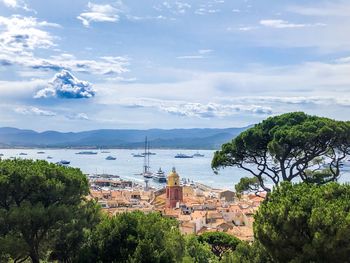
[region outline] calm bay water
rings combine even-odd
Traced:
[[[83,172],[88,174],[99,173],[105,173],[117,175],[124,179],[131,179],[140,182],[144,182],[144,178],[138,174],[142,172],[144,159],[131,156],[134,153],[139,153],[143,150],[112,149],[108,150],[111,153],[102,153],[99,150],[97,155],[80,155],[75,153],[85,150],[69,149],[0,149],[0,153],[4,154],[3,159],[13,157],[31,159],[43,159],[55,163],[61,160],[67,160],[71,162],[69,166],[80,168]],[[248,173],[236,168],[230,168],[222,170],[218,175],[214,174],[210,166],[214,151],[200,150],[198,152],[205,155],[204,157],[197,157],[186,159],[178,159],[173,157],[178,153],[182,153],[191,155],[197,152],[196,150],[177,150],[151,149],[156,155],[150,155],[150,171],[155,172],[161,167],[163,171],[167,174],[171,171],[172,167],[175,167],[181,178],[185,178],[208,185],[213,187],[229,189],[233,189],[235,183],[237,183],[241,177],[250,175]],[[109,155],[116,157],[116,160],[104,160]],[[47,156],[51,156],[53,159],[47,160]],[[44,151],[44,154],[38,154],[39,151]],[[28,155],[20,155],[20,153],[25,153]]]
[[[132,153],[141,153],[143,150],[110,149],[108,153],[102,153],[99,150],[97,155],[80,155],[75,153],[85,150],[67,149],[0,149],[0,153],[4,154],[3,159],[12,157],[34,159],[42,159],[47,160],[47,155],[53,158],[47,161],[56,163],[62,160],[67,160],[71,162],[69,166],[80,168],[85,174],[102,173],[117,175],[124,179],[131,179],[140,183],[144,182],[144,178],[138,174],[142,172],[143,162],[143,158],[132,157]],[[210,166],[214,151],[200,150],[198,152],[205,155],[204,157],[198,157],[187,159],[178,159],[173,157],[178,153],[182,153],[191,155],[197,152],[196,150],[175,150],[151,149],[157,154],[150,156],[150,168],[152,172],[156,172],[160,166],[167,175],[171,170],[175,166],[181,178],[185,178],[208,185],[213,187],[227,189],[234,189],[234,185],[239,181],[241,177],[250,176],[249,172],[236,168],[227,168],[220,171],[218,175],[214,174]],[[341,175],[340,182],[350,182],[350,172]],[[118,159],[109,161],[104,159],[111,154]],[[44,154],[38,154],[39,151],[44,151]],[[25,152],[28,155],[18,155]],[[153,183],[151,179],[151,186]]]

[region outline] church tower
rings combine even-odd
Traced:
[[[169,175],[167,180],[166,193],[166,208],[175,208],[177,203],[183,201],[183,193],[182,186],[180,186],[180,180],[179,176],[176,171],[175,167],[174,167]]]

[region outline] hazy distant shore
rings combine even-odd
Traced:
[[[27,148],[29,149],[38,148],[61,149],[141,149],[144,147],[144,142],[146,135],[151,148],[158,149],[203,149],[212,150],[219,149],[223,143],[230,141],[240,133],[249,127],[237,128],[215,129],[176,129],[166,130],[160,129],[138,130],[107,129],[78,132],[63,132],[51,131],[39,132],[8,127],[0,128],[0,148],[13,149]]]

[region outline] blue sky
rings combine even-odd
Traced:
[[[134,128],[138,129],[155,128],[236,127],[248,125],[277,114],[301,110],[306,112],[343,120],[350,119],[350,2],[345,0],[339,1],[211,0],[176,1],[138,0],[99,1],[33,0],[0,0],[0,126],[10,126],[41,131],[46,130],[74,131],[107,128]]]

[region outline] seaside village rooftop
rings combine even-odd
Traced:
[[[118,177],[112,177],[105,175],[90,178],[90,198],[96,199],[106,213],[111,215],[138,210],[147,213],[157,211],[166,217],[175,218],[179,223],[180,229],[183,234],[199,234],[216,231],[225,232],[246,241],[253,241],[253,216],[260,204],[265,198],[254,195],[242,195],[239,199],[233,191],[216,189],[209,187],[199,183],[187,184],[182,182],[175,168],[173,168],[172,172],[168,175],[166,187],[159,189],[155,189],[146,185],[145,187],[130,181],[123,180]]]

